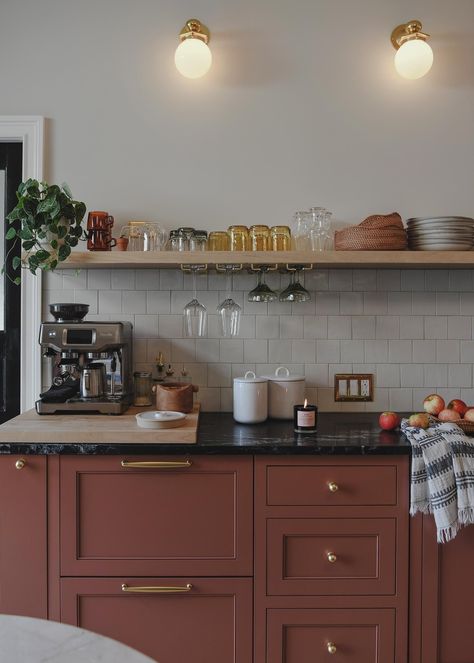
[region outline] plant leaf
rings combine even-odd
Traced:
[[[15,285],[19,286],[21,282],[21,278],[18,276],[19,277],[15,277],[14,281],[13,281]]]
[[[36,243],[35,240],[27,240],[22,243],[23,250],[28,251],[34,247]]]
[[[12,266],[15,271],[20,265],[21,263],[21,260],[19,256],[14,256],[12,260]]]
[[[38,262],[43,262],[47,260],[50,256],[50,252],[43,249],[40,249],[40,250],[36,252],[36,257]]]
[[[7,240],[10,240],[16,237],[16,231],[14,227],[10,227],[7,232],[5,236],[6,241]]]
[[[71,247],[65,244],[59,247],[58,255],[59,261],[63,261],[64,260],[69,256],[71,252]]]

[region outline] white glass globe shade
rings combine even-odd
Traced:
[[[179,72],[185,77],[194,79],[204,76],[209,70],[212,63],[212,54],[208,46],[200,38],[187,38],[180,43],[177,48],[175,54],[175,64]]]
[[[398,73],[403,77],[409,79],[417,79],[425,75],[431,68],[433,61],[433,51],[427,42],[421,39],[413,39],[407,41],[400,46],[395,55],[395,67]]]

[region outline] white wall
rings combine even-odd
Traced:
[[[89,208],[108,209],[121,223],[133,217],[161,220],[168,228],[184,224],[207,228],[225,227],[230,223],[285,222],[294,211],[317,203],[329,207],[341,222],[357,221],[370,213],[398,210],[403,217],[432,213],[474,214],[474,0],[197,0],[73,0],[2,0],[0,7],[1,114],[37,114],[49,117],[48,178],[57,182],[66,181]],[[432,38],[435,61],[431,73],[420,81],[404,81],[396,75],[392,63],[394,52],[388,38],[395,24],[419,17]],[[172,64],[180,27],[194,15],[210,26],[214,66],[208,77],[194,82],[181,77]]]

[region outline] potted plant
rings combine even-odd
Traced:
[[[24,268],[35,274],[37,269],[52,271],[70,255],[72,247],[76,246],[79,240],[88,238],[81,225],[86,209],[85,203],[74,200],[68,185],[52,185],[29,178],[19,186],[17,193],[17,204],[6,218],[11,225],[6,234],[6,240],[15,240],[7,253],[2,271],[18,285],[21,280],[19,275],[13,276],[20,268]],[[21,241],[22,256],[13,255],[10,264],[10,256],[18,241]]]

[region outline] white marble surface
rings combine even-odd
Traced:
[[[51,621],[19,616],[0,615],[0,663],[7,663],[154,663],[152,659],[116,641],[83,629]]]

